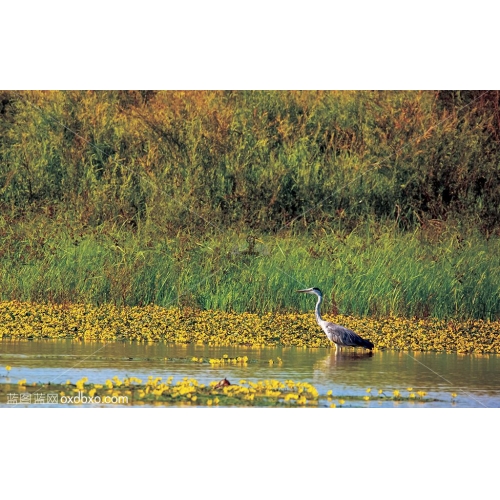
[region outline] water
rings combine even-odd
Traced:
[[[27,383],[64,383],[69,379],[73,383],[85,376],[93,383],[103,383],[113,377],[136,377],[146,381],[149,376],[165,379],[172,375],[175,381],[188,376],[206,384],[226,378],[232,383],[238,384],[240,380],[253,381],[268,379],[301,381],[313,384],[322,396],[331,390],[335,400],[347,396],[365,396],[371,388],[372,401],[349,402],[345,405],[372,407],[386,406],[409,407],[500,407],[500,355],[467,355],[436,353],[411,353],[388,351],[369,353],[359,351],[348,351],[336,354],[334,349],[279,347],[272,348],[230,347],[213,347],[197,345],[142,344],[123,342],[106,343],[63,340],[25,341],[5,341],[0,341],[0,383],[16,384],[19,379],[26,379]],[[414,393],[425,390],[427,402],[398,401],[376,401],[379,388],[389,397],[397,389],[406,397],[411,387]],[[209,365],[208,358],[221,358],[226,354],[229,358],[248,356],[247,364]],[[192,361],[193,357],[205,359],[204,363]],[[8,375],[5,368],[8,364],[13,368]],[[6,401],[0,400],[0,406],[7,406]]]

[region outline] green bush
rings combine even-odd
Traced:
[[[489,234],[499,228],[500,193],[498,92],[295,92],[220,92],[102,92],[74,91],[66,92],[3,92],[2,101],[0,151],[0,200],[3,210],[17,215],[30,208],[68,211],[93,226],[107,220],[135,226],[149,217],[171,230],[205,231],[209,229],[245,226],[259,231],[276,231],[285,225],[351,227],[364,220],[396,220],[401,227],[411,228],[431,220],[462,219]]]

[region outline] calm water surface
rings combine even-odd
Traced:
[[[0,341],[0,383],[16,384],[19,379],[26,379],[27,383],[64,383],[68,379],[75,382],[85,376],[93,383],[102,383],[115,376],[121,378],[134,376],[146,381],[149,376],[163,378],[174,377],[174,382],[185,377],[193,378],[204,384],[226,378],[236,385],[240,380],[253,381],[269,379],[301,381],[312,383],[323,396],[331,389],[335,398],[352,395],[366,395],[366,389],[371,387],[373,395],[381,388],[387,396],[397,389],[404,395],[408,394],[407,388],[428,393],[426,397],[440,400],[423,403],[385,401],[353,402],[346,405],[370,407],[500,407],[500,355],[467,355],[436,353],[412,353],[389,351],[376,352],[371,355],[355,351],[347,351],[335,355],[335,349],[279,347],[274,348],[216,347],[192,345],[80,342],[65,340],[27,341]],[[247,366],[229,364],[212,366],[208,363],[193,362],[191,358],[221,358],[226,353],[229,357],[248,356]],[[8,365],[13,367],[8,376],[4,367]],[[457,394],[456,400],[450,397],[453,392]],[[7,406],[6,401],[0,401],[0,406]],[[276,361],[279,356],[281,364]]]

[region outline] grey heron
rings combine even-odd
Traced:
[[[373,343],[362,338],[352,330],[337,324],[323,320],[320,313],[320,306],[322,302],[322,292],[317,288],[314,287],[302,290],[297,290],[297,292],[317,295],[318,299],[315,308],[315,319],[330,341],[336,344],[336,351],[342,347],[361,347],[372,350],[374,347]]]

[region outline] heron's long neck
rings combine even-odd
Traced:
[[[318,298],[315,309],[315,314],[316,320],[320,325],[322,321],[323,321],[321,317],[320,311],[320,307],[322,300],[322,296],[318,296]]]

